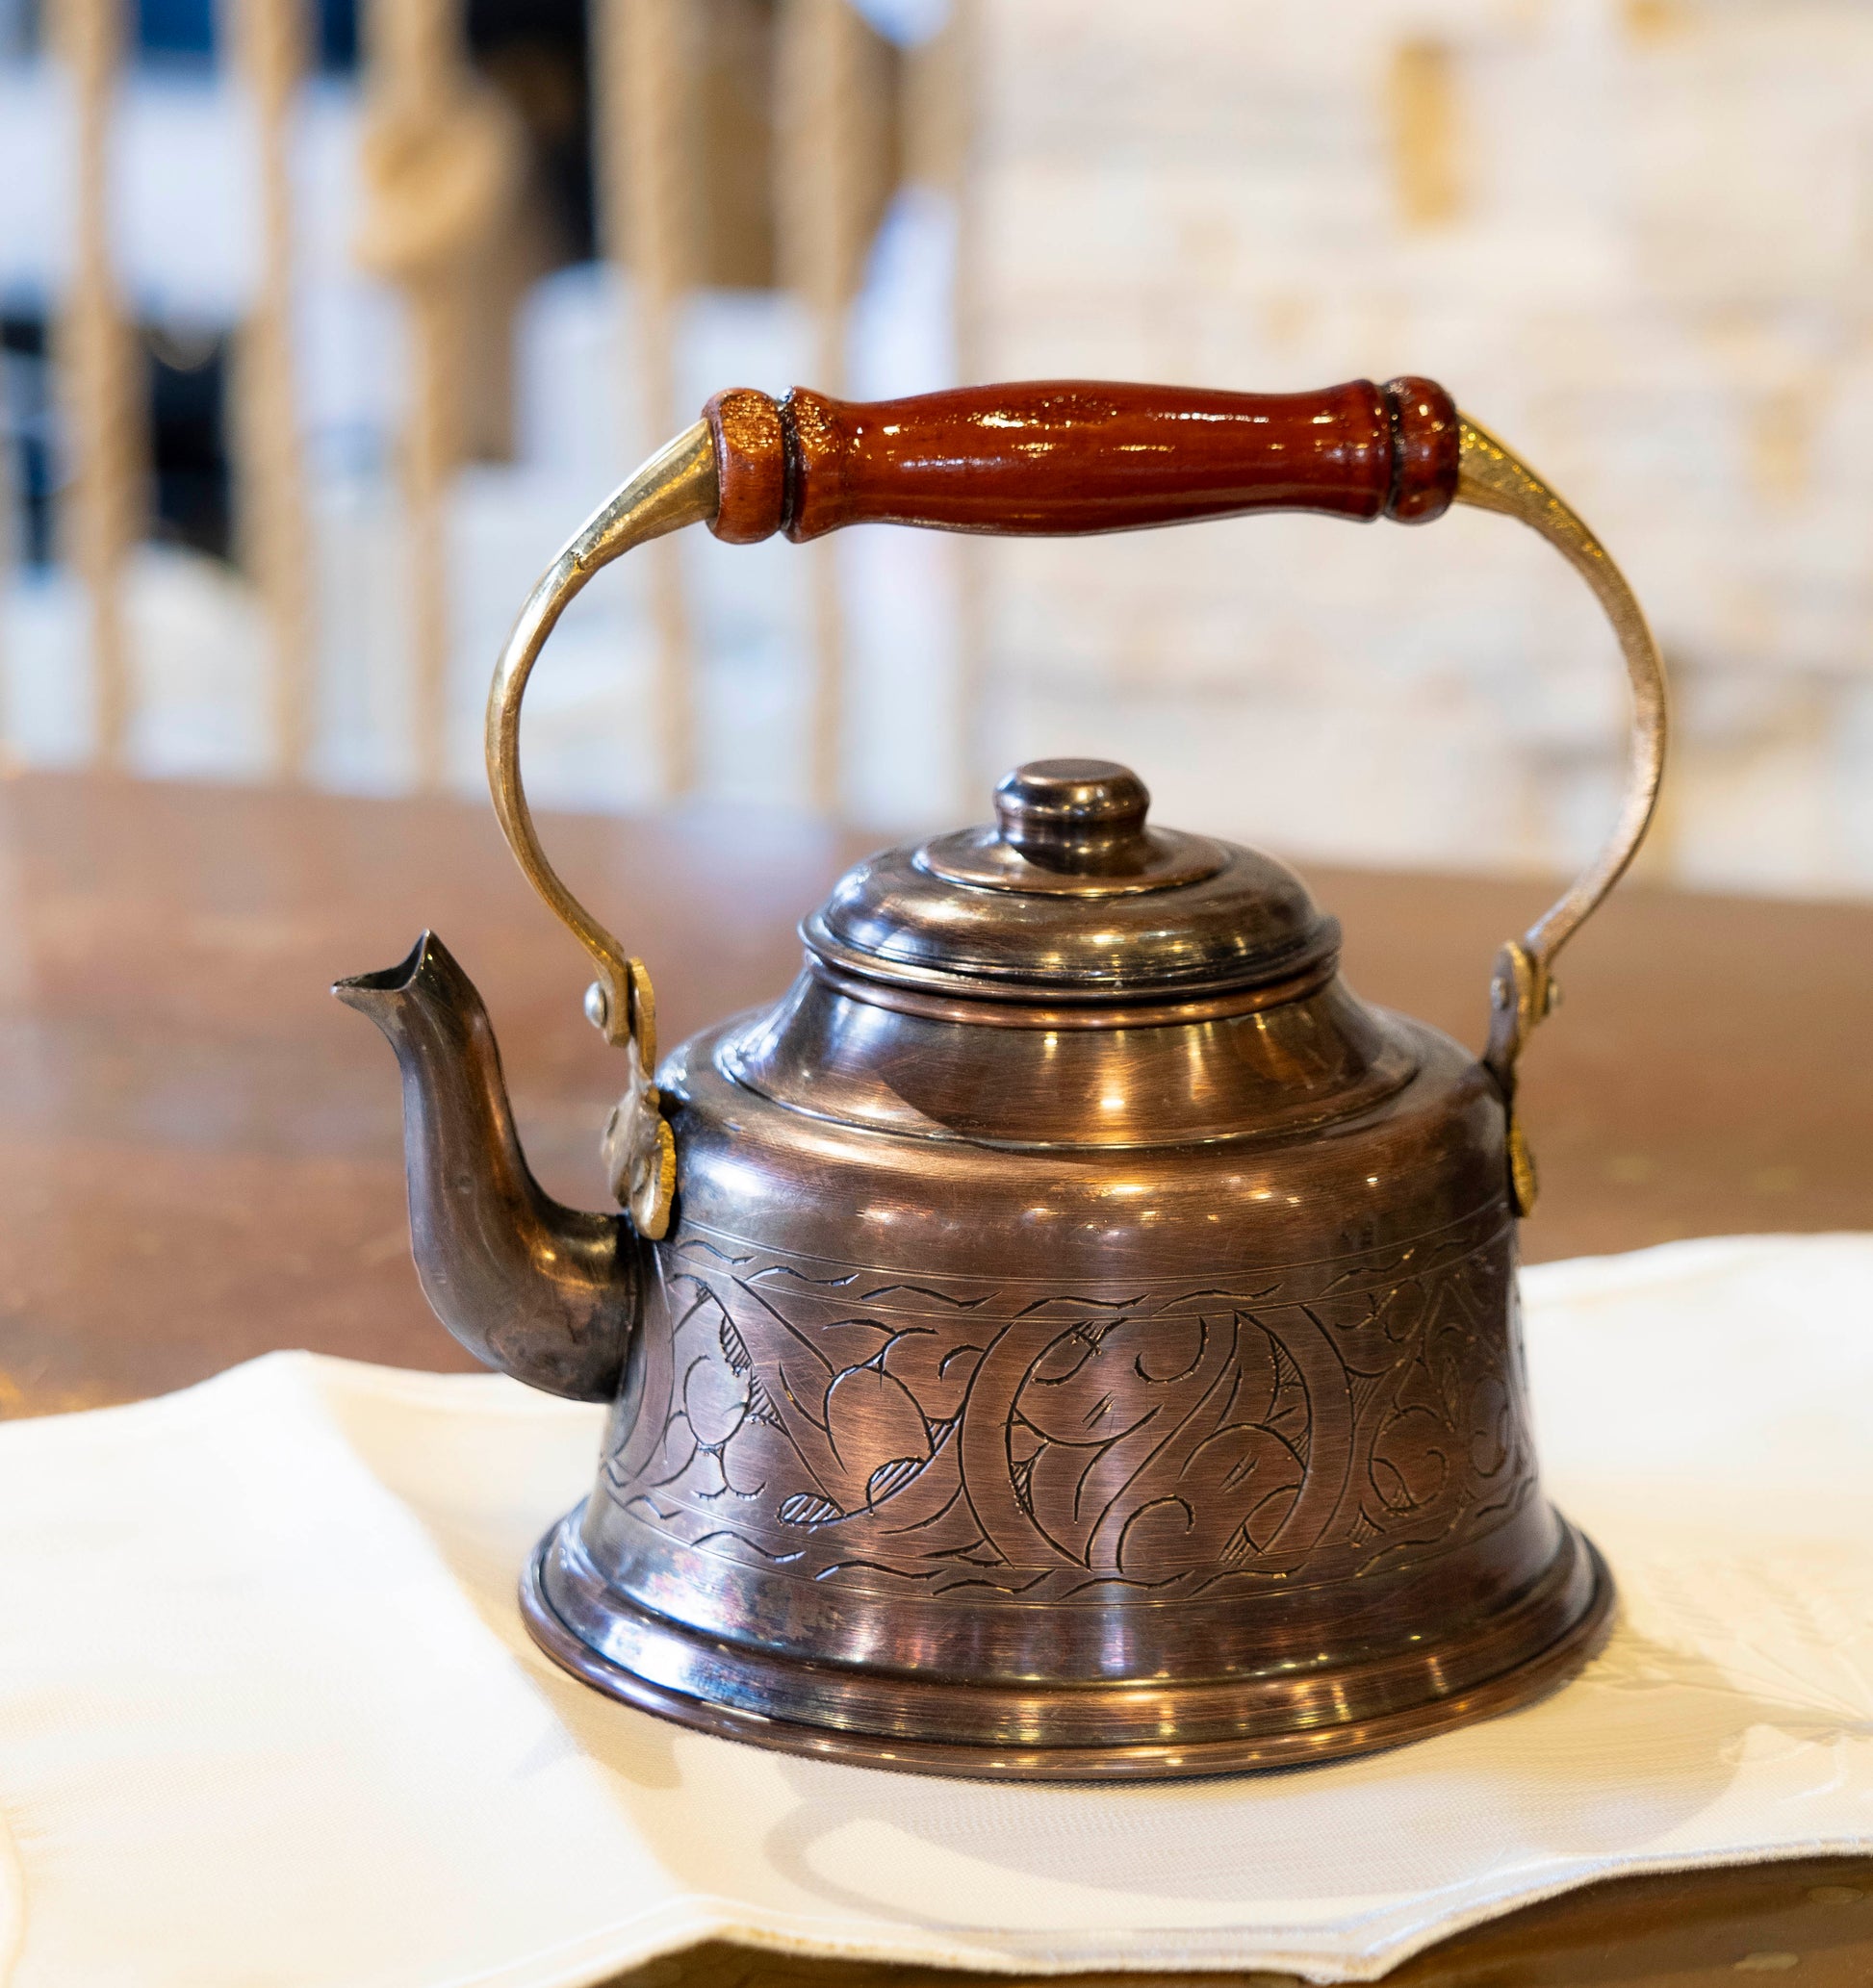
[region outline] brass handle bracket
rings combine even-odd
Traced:
[[[642,1236],[658,1240],[667,1231],[675,1184],[675,1144],[654,1080],[656,1053],[654,994],[648,969],[573,896],[546,857],[526,801],[519,761],[521,711],[530,671],[565,609],[594,574],[631,548],[689,524],[714,519],[718,506],[717,466],[709,427],[700,421],[651,458],[595,512],[566,545],[530,594],[497,664],[485,718],[485,754],[496,815],[517,860],[535,890],[586,949],[598,975],[586,997],[586,1012],[610,1044],[631,1052],[629,1084],[606,1129],[603,1153],[613,1191]]]
[[[1503,944],[1492,974],[1489,1037],[1482,1059],[1501,1090],[1509,1113],[1509,1163],[1517,1211],[1527,1215],[1534,1205],[1538,1186],[1533,1160],[1515,1109],[1517,1069],[1527,1039],[1560,1001],[1552,967],[1562,947],[1615,885],[1635,855],[1655,811],[1665,757],[1668,727],[1664,673],[1656,643],[1628,581],[1582,521],[1544,481],[1481,425],[1460,415],[1456,502],[1515,518],[1553,545],[1588,583],[1613,628],[1628,671],[1631,701],[1626,789],[1618,818],[1604,844],[1567,891],[1520,936]]]

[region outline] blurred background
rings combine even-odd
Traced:
[[[1271,390],[1430,373],[1547,473],[1607,541],[1653,615],[1677,684],[1678,754],[1648,873],[1688,885],[1873,896],[1873,10],[1850,0],[0,0],[0,739],[10,761],[373,792],[480,790],[479,714],[495,654],[530,582],[590,508],[721,386],[808,384],[863,398],[992,377],[1099,375]],[[1592,603],[1554,555],[1505,521],[1463,511],[1423,533],[1289,517],[1102,540],[1003,545],[870,528],[808,548],[727,548],[693,531],[613,568],[567,618],[529,697],[528,780],[539,802],[607,810],[701,800],[842,818],[885,832],[985,814],[987,782],[1023,755],[1090,751],[1137,765],[1167,819],[1343,862],[1470,870],[1554,870],[1584,854],[1610,823],[1620,766],[1624,679]]]

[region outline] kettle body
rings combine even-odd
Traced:
[[[799,1116],[736,1079],[756,1020],[712,1031],[679,1050],[665,1073],[680,1160],[676,1221],[659,1244],[593,1496],[551,1537],[529,1576],[529,1619],[560,1660],[620,1694],[730,1732],[788,1735],[810,1750],[1020,1772],[1199,1771],[1342,1752],[1474,1716],[1476,1695],[1530,1695],[1596,1636],[1610,1593],[1591,1549],[1539,1497],[1521,1359],[1501,1106],[1472,1058],[1422,1026],[1375,1017],[1387,1049],[1411,1074],[1384,1102],[1320,1133],[1142,1149],[1057,1146],[981,1153],[943,1139]],[[1243,1019],[1168,1026],[1212,1034],[1253,1028]]]
[[[803,924],[803,971],[775,1006],[719,1023],[652,1065],[648,977],[563,890],[501,766],[546,615],[524,616],[490,711],[497,800],[525,866],[600,963],[587,1011],[632,1058],[605,1150],[627,1216],[582,1216],[546,1201],[520,1159],[479,1001],[432,940],[400,968],[340,988],[386,1027],[403,1060],[417,1256],[437,1311],[486,1358],[541,1385],[610,1403],[593,1492],[545,1538],[521,1586],[528,1626],[560,1664],[612,1695],[690,1725],[768,1746],[919,1771],[1043,1778],[1162,1776],[1305,1763],[1411,1739],[1525,1702],[1574,1673],[1607,1633],[1614,1590],[1600,1556],[1540,1492],[1515,1293],[1516,1229],[1534,1179],[1514,1109],[1514,1058],[1550,1004],[1554,922],[1503,949],[1481,1059],[1427,1026],[1363,1004],[1338,975],[1339,930],[1288,870],[1252,851],[1156,828],[1137,777],[1106,761],[1037,761],[1002,781],[995,822],[868,859]],[[711,499],[732,527],[762,456],[717,408]],[[567,595],[610,525],[595,521],[544,585]],[[681,462],[629,500],[667,517]]]

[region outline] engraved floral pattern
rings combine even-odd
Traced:
[[[791,1256],[690,1226],[665,1247],[661,1320],[652,1320],[623,1405],[603,1484],[630,1519],[693,1547],[872,1590],[1050,1600],[1102,1587],[1113,1596],[1220,1593],[1293,1574],[1336,1578],[1422,1561],[1479,1536],[1523,1508],[1535,1485],[1511,1306],[1512,1236],[1500,1207],[1407,1246],[1235,1278],[1054,1292],[1037,1286],[945,1277],[918,1279]]]

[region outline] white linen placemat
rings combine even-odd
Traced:
[[[659,1952],[716,1936],[820,1952],[1007,1970],[1196,1967],[1293,1969],[1322,1980],[1369,1979],[1445,1933],[1529,1899],[1614,1873],[1873,1847],[1873,1236],[1712,1240],[1527,1272],[1529,1356],[1549,1490],[1607,1551],[1624,1602],[1608,1651],[1559,1695],[1510,1717],[1372,1758],[1264,1777],[1096,1790],[939,1781],[785,1757],[682,1732],[572,1683],[533,1651],[515,1611],[516,1569],[543,1527],[589,1487],[601,1416],[494,1378],[427,1376],[284,1353],[154,1402],[0,1427],[0,1979],[11,1988],[421,1988],[588,1984]]]

